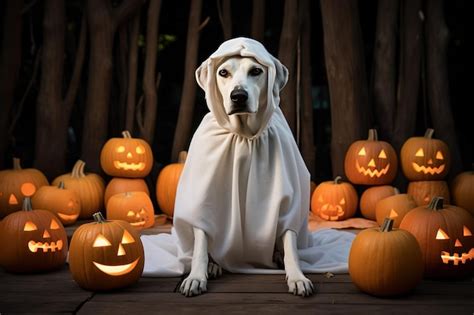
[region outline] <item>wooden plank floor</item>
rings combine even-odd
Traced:
[[[170,314],[268,314],[312,314],[316,313],[365,314],[369,313],[464,314],[474,314],[474,283],[472,279],[458,282],[446,282],[424,281],[411,295],[395,298],[378,298],[361,293],[353,284],[347,274],[339,275],[329,278],[322,274],[309,275],[318,289],[318,293],[312,297],[302,298],[288,294],[284,276],[280,275],[250,275],[224,274],[221,278],[208,281],[208,293],[197,297],[187,298],[176,292],[182,278],[143,278],[135,285],[115,292],[99,293],[84,291],[75,284],[66,265],[62,270],[45,274],[23,275],[9,274],[0,270],[0,314],[21,313],[41,313],[46,314],[59,313],[98,314],[138,314],[147,313]]]

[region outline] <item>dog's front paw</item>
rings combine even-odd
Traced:
[[[182,283],[179,292],[188,297],[199,295],[207,291],[207,279],[206,275],[195,275],[191,273]]]
[[[222,268],[216,263],[212,261],[209,261],[208,266],[208,277],[209,279],[213,279],[221,276],[222,274]]]
[[[294,295],[305,296],[309,296],[314,294],[315,292],[314,286],[311,280],[307,278],[302,274],[298,275],[292,275],[287,276],[287,283],[289,288],[288,292],[294,294]]]

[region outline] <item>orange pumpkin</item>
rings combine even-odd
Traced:
[[[388,142],[378,140],[376,129],[370,129],[368,139],[354,142],[349,148],[345,157],[345,171],[346,175],[351,182],[355,184],[370,185],[383,185],[391,183],[394,179],[397,173],[397,156],[392,146]]]
[[[140,191],[144,192],[149,196],[149,191],[148,187],[146,183],[143,179],[121,178],[113,178],[106,187],[105,192],[104,200],[106,205],[111,196],[116,194],[134,191]]]
[[[381,200],[376,203],[376,220],[379,225],[381,225],[387,217],[394,220],[393,227],[398,228],[402,220],[407,213],[413,209],[417,207],[413,197],[407,194],[400,194],[397,188],[395,195],[385,198]]]
[[[107,211],[107,218],[110,220],[123,220],[128,222],[135,228],[139,229],[148,228],[154,225],[154,211],[152,202],[148,195],[144,192],[134,191],[136,192],[127,192],[113,195],[109,200],[106,207]]]
[[[376,218],[375,208],[378,201],[390,196],[394,195],[396,191],[394,186],[387,185],[377,186],[371,187],[365,190],[362,194],[360,200],[360,206],[361,214],[366,218],[371,220],[375,220]]]
[[[179,180],[184,167],[184,165],[187,155],[187,151],[183,151],[179,153],[179,158],[178,163],[170,164],[163,168],[158,177],[156,187],[156,193],[158,204],[161,210],[167,215],[171,217],[173,216],[177,189]]]
[[[138,138],[132,138],[129,131],[122,131],[123,138],[113,138],[107,141],[101,151],[100,160],[102,168],[106,174],[113,176],[131,178],[141,178],[147,176],[151,170],[153,165],[153,156],[151,148],[147,142]]]
[[[467,210],[474,216],[474,171],[469,171],[458,174],[453,181],[451,186],[451,190],[454,204]]]
[[[326,181],[318,185],[313,193],[311,201],[311,209],[313,213],[325,220],[334,221],[344,220],[354,216],[358,202],[358,197],[354,188],[350,183],[341,181],[342,177],[338,176],[332,181]]]
[[[14,157],[13,162],[13,169],[0,171],[0,219],[11,213],[22,209],[22,204],[25,197],[30,197],[42,186],[48,185],[48,181],[42,172],[36,169],[31,168],[29,169],[21,169],[20,159]]]
[[[446,203],[450,203],[450,198],[449,187],[445,181],[417,181],[415,182],[410,182],[407,189],[407,193],[413,197],[415,201],[418,206],[427,205],[429,204],[433,197],[438,196],[443,197]]]

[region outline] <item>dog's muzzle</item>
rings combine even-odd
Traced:
[[[249,113],[251,112],[247,105],[248,95],[247,91],[244,91],[246,90],[240,88],[236,88],[231,92],[230,97],[232,104],[230,111],[228,114],[230,115],[237,114]]]

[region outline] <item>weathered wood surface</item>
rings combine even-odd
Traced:
[[[252,275],[224,274],[221,278],[209,281],[207,294],[187,299],[177,292],[182,278],[143,278],[136,284],[125,289],[104,293],[94,293],[80,289],[72,279],[67,267],[61,270],[45,274],[25,275],[13,275],[0,270],[0,314],[11,313],[43,313],[114,314],[137,314],[146,313],[175,314],[192,313],[196,314],[275,313],[279,314],[292,313],[322,313],[361,314],[386,312],[391,313],[409,313],[452,314],[456,312],[463,314],[471,314],[474,310],[474,283],[471,279],[455,282],[424,281],[413,293],[406,296],[394,298],[377,298],[360,292],[351,281],[349,275],[345,274],[327,278],[321,274],[309,275],[318,289],[318,294],[307,299],[288,294],[286,284],[283,275]]]

